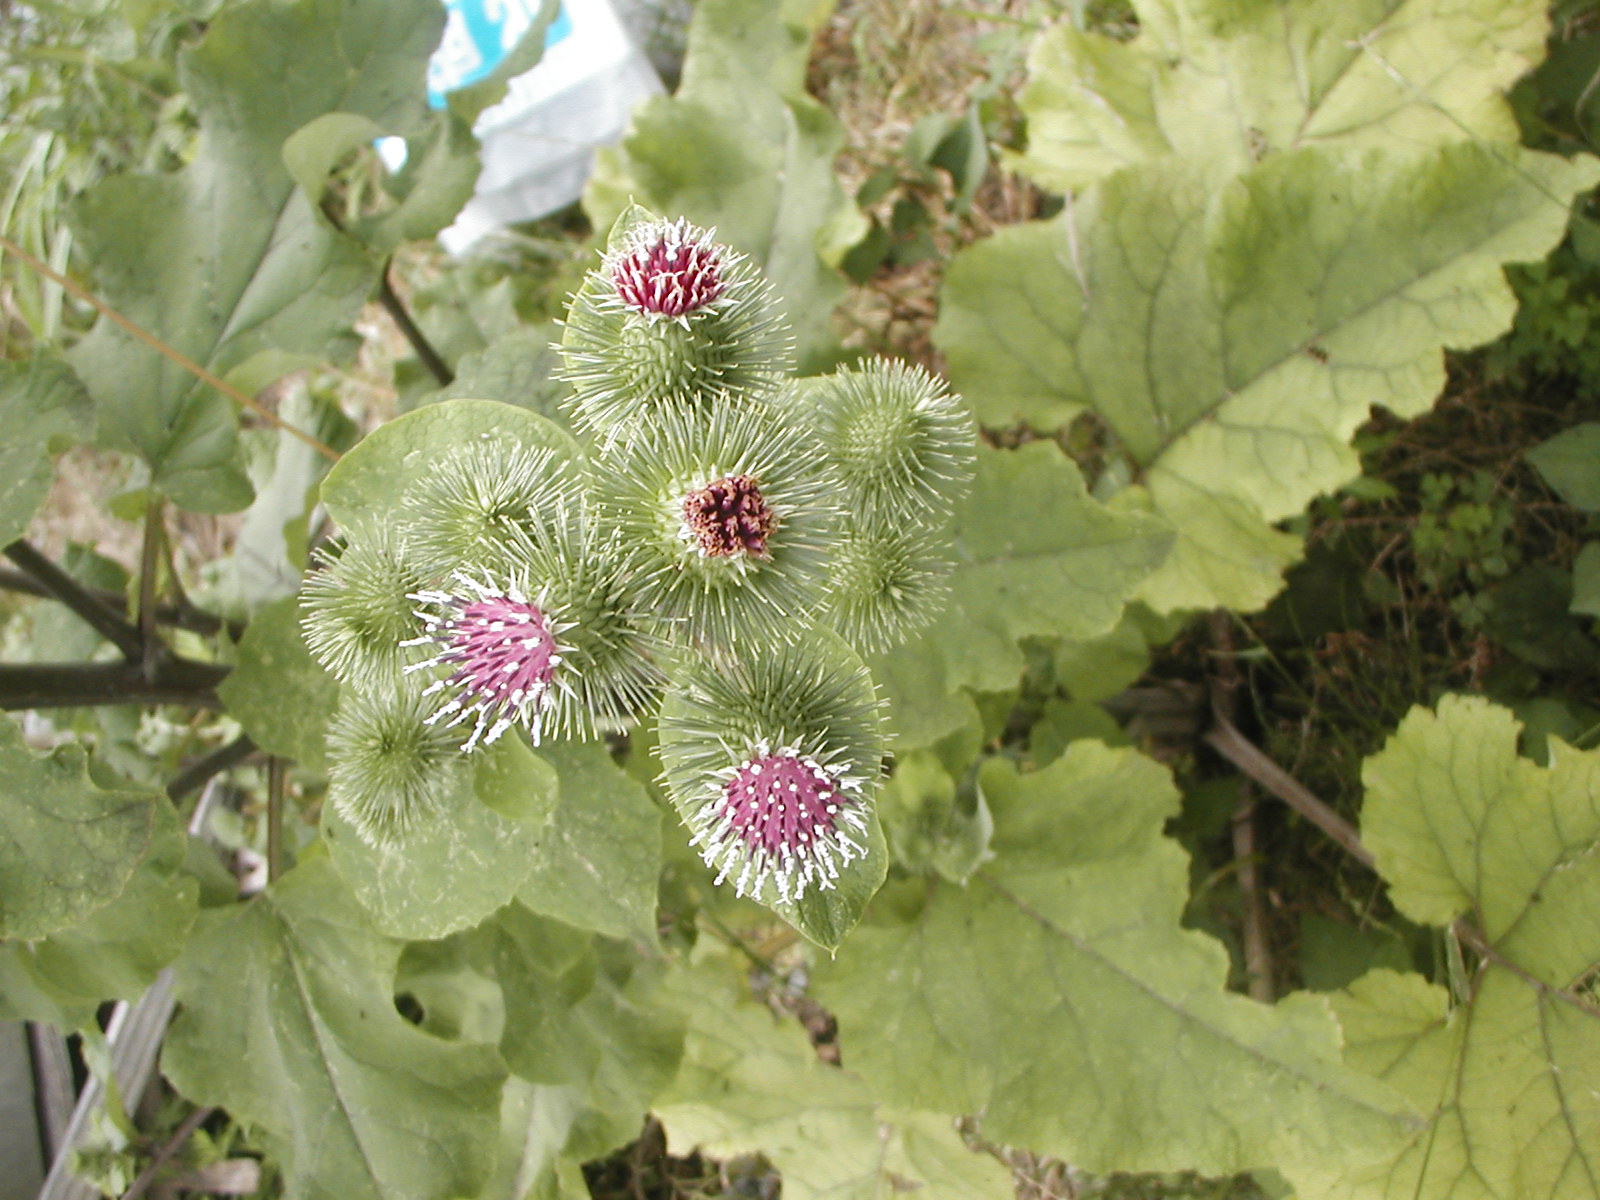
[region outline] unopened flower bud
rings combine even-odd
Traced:
[[[828,578],[824,590],[827,606],[825,620],[861,653],[873,653],[893,646],[911,633],[933,622],[945,608],[949,598],[948,578],[952,565],[948,555],[947,540],[939,531],[924,529],[913,523],[887,525],[869,522],[847,528],[830,549]]]
[[[302,596],[304,641],[320,663],[340,681],[370,691],[393,686],[403,667],[417,658],[401,645],[414,629],[413,605],[406,597],[426,584],[427,576],[392,525],[374,523],[351,532],[346,541],[337,542],[317,554],[315,569],[308,574]]]
[[[807,393],[819,413],[819,433],[837,469],[847,507],[867,519],[890,523],[938,520],[950,513],[972,479],[975,456],[975,424],[960,400],[922,368],[888,360],[873,360],[812,381]]]
[[[427,722],[428,707],[415,687],[400,686],[378,695],[345,688],[329,732],[329,802],[366,842],[376,847],[394,846],[415,828],[436,817],[463,777],[459,737],[455,732]]]
[[[430,473],[405,494],[402,514],[408,543],[419,560],[436,573],[447,573],[463,564],[487,566],[502,560],[515,536],[513,531],[527,525],[530,511],[542,511],[575,502],[579,475],[569,456],[552,446],[528,445],[496,438],[469,441],[442,455]]]

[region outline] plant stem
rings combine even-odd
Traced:
[[[200,610],[184,599],[157,603],[155,615],[158,623],[206,636],[212,636],[226,629],[236,639],[242,632],[242,625],[226,622],[213,614]],[[0,589],[46,598],[56,598],[55,594],[26,572],[0,567]],[[83,592],[119,616],[127,600],[121,593],[100,588],[81,588]]]
[[[242,735],[198,760],[174,777],[166,789],[169,798],[176,801],[203,786],[209,779],[239,764],[258,748],[248,735]]]
[[[209,1105],[196,1109],[187,1116],[170,1137],[156,1152],[151,1160],[122,1195],[121,1200],[136,1200],[146,1192],[162,1166],[177,1153],[194,1133],[216,1110]]]
[[[227,666],[168,656],[158,663],[152,677],[147,675],[141,662],[89,663],[0,664],[0,711],[119,704],[174,704],[206,708],[221,707],[213,689],[229,673]]]
[[[394,321],[421,361],[441,386],[449,386],[455,379],[454,373],[424,334],[393,287],[390,276],[390,263],[386,263],[380,277],[379,301]]]
[[[1365,866],[1375,869],[1373,857],[1360,840],[1355,828],[1286,772],[1250,742],[1229,722],[1219,715],[1212,729],[1204,735],[1204,740],[1233,765],[1323,831]]]
[[[0,248],[14,255],[33,270],[63,287],[127,333],[275,427],[297,438],[332,461],[337,461],[339,453],[304,431],[288,424],[255,400],[118,312],[73,280],[48,266],[8,238],[0,235]]]
[[[129,662],[142,663],[145,655],[145,645],[138,628],[128,622],[125,617],[110,609],[26,541],[20,539],[5,547],[4,554],[35,580],[52,596],[65,605],[119,649]]]
[[[1241,930],[1248,993],[1258,1001],[1269,1004],[1275,1001],[1274,973],[1261,890],[1259,859],[1256,849],[1254,820],[1255,802],[1251,783],[1246,779],[1240,781],[1237,800],[1230,824],[1237,880],[1243,902]],[[1231,725],[1237,711],[1237,694],[1244,681],[1234,647],[1229,613],[1219,609],[1210,616],[1210,633],[1219,671],[1208,680],[1213,711],[1219,724]]]

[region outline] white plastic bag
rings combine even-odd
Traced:
[[[589,174],[595,148],[620,139],[634,105],[663,88],[652,66],[627,34],[608,0],[562,0],[559,14],[547,30],[544,56],[534,68],[512,80],[504,100],[481,114],[473,129],[481,143],[483,168],[473,197],[440,239],[447,249],[457,254],[497,228],[547,215],[579,198]],[[513,49],[539,10],[539,0],[445,0],[449,16],[444,37],[429,66],[430,101],[442,107],[444,93],[484,78]]]

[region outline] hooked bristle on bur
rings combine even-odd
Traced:
[[[892,647],[914,632],[933,623],[949,604],[949,577],[953,566],[946,536],[905,522],[891,526],[871,522],[846,529],[830,549],[828,578],[825,587],[826,621],[860,652],[868,655]]]
[[[342,695],[328,735],[330,769],[328,797],[331,804],[365,842],[378,848],[393,847],[424,823],[437,818],[464,778],[458,733],[428,722],[429,707],[416,688],[403,686],[379,697],[347,689]]]
[[[547,446],[525,446],[499,438],[478,438],[443,455],[426,477],[414,484],[404,497],[401,517],[416,558],[436,573],[446,573],[463,564],[492,568],[505,559],[515,538],[515,531],[528,525],[531,512],[542,512],[575,502],[579,476],[576,466],[566,456]]]

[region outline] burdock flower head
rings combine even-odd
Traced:
[[[832,486],[820,450],[804,432],[757,408],[727,414],[668,411],[628,440],[608,448],[591,463],[597,511],[629,556],[641,604],[688,638],[729,644],[743,635],[762,635],[799,621],[814,604],[836,515]]]
[[[600,267],[589,274],[569,305],[562,344],[563,376],[573,387],[572,411],[579,424],[609,439],[665,408],[701,408],[763,402],[791,367],[792,349],[788,328],[774,304],[770,285],[745,257],[713,239],[712,233],[681,220],[667,222],[635,206],[618,218]]]
[[[638,227],[609,259],[607,266],[618,297],[626,308],[649,319],[670,318],[687,327],[689,316],[713,305],[724,295],[727,285],[723,260],[728,251],[711,240],[711,231],[701,231],[681,219],[673,222],[651,223]]]
[[[532,513],[526,527],[513,527],[505,567],[456,570],[445,584],[412,594],[424,631],[407,643],[432,647],[433,654],[407,671],[431,670],[437,675],[422,694],[442,697],[428,721],[449,726],[472,723],[463,750],[493,742],[514,726],[522,726],[536,745],[545,736],[584,736],[634,717],[653,700],[657,690],[656,639],[640,622],[613,540],[597,537],[584,513],[563,508],[543,517]]]
[[[718,883],[731,882],[736,892],[779,908],[812,937],[831,945],[859,915],[859,906],[881,881],[885,867],[874,810],[885,746],[879,701],[867,668],[848,646],[831,634],[813,630],[803,641],[762,648],[734,665],[702,663],[668,695],[660,717],[660,751],[668,792]],[[838,891],[837,904],[815,897]]]

